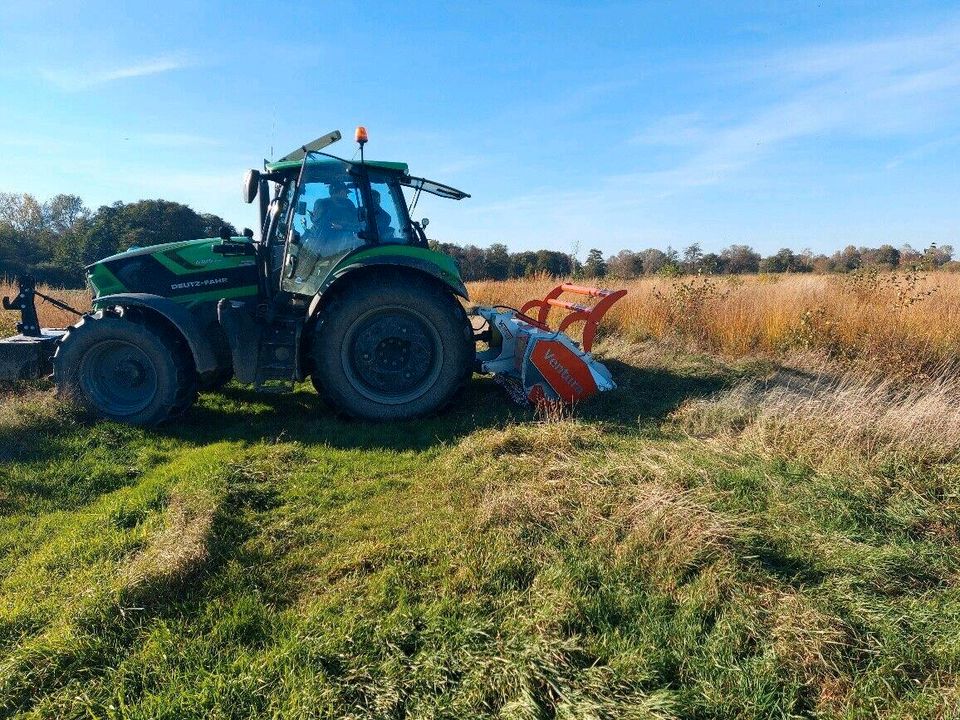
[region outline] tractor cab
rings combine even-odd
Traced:
[[[352,252],[369,247],[393,245],[426,247],[426,240],[421,230],[410,221],[399,180],[405,167],[396,162],[397,169],[378,167],[372,163],[361,166],[345,161],[311,153],[305,158],[296,182],[289,185],[286,192],[293,194],[286,215],[277,225],[275,239],[285,247],[280,283],[281,289],[295,294],[312,295],[319,291],[330,272],[337,263]]]
[[[468,198],[468,194],[445,185],[410,175],[406,163],[375,161],[351,161],[321,152],[317,149],[339,138],[339,133],[331,133],[273,163],[265,163],[264,174],[249,170],[244,186],[245,200],[250,203],[259,193],[261,208],[261,237],[267,259],[268,292],[313,297],[328,287],[335,275],[355,258],[360,262],[375,248],[377,257],[387,253],[415,259],[429,251],[424,229],[427,219],[421,224],[411,219],[402,187],[413,190],[412,208],[423,191],[450,199]],[[431,253],[430,261],[436,265],[437,254]],[[273,193],[268,188],[268,181],[273,182]]]

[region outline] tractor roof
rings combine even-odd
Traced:
[[[397,172],[404,174],[409,174],[409,169],[407,163],[386,161],[376,161],[366,160],[364,164],[376,169]],[[283,160],[274,162],[266,163],[265,167],[268,172],[280,172],[298,168],[302,165],[302,160]],[[307,161],[309,165],[331,163],[340,161],[330,157],[312,157]],[[353,164],[360,164],[357,162],[344,160],[341,162],[347,162]]]
[[[410,175],[407,163],[384,161],[365,161],[364,165],[375,169],[399,174],[399,183],[416,191],[424,191],[441,197],[460,200],[471,196],[469,194],[441,183]],[[304,161],[300,159],[275,161],[271,163],[265,163],[266,172],[287,172],[299,169]],[[333,165],[335,163],[344,162],[354,165],[359,165],[359,163],[329,156],[312,156],[306,161],[309,166]]]

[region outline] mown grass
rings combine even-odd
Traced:
[[[180,422],[150,431],[91,422],[57,403],[45,386],[5,391],[0,409],[0,714],[39,717],[436,717],[591,718],[952,717],[960,706],[960,578],[957,390],[948,381],[919,381],[908,390],[821,370],[786,368],[768,360],[726,361],[608,337],[599,347],[621,388],[565,417],[543,420],[510,405],[490,381],[477,378],[453,411],[417,424],[369,425],[337,420],[308,387],[286,397],[262,397],[236,386],[205,397]]]

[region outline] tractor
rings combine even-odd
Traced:
[[[475,328],[463,304],[469,297],[454,259],[430,248],[424,231],[428,223],[409,216],[423,192],[460,201],[469,194],[411,174],[406,163],[364,160],[365,128],[356,132],[360,159],[348,160],[322,152],[342,136],[335,130],[243,176],[243,200],[259,200],[260,238],[247,228],[240,237],[221,230],[219,238],[184,241],[128,250],[87,266],[87,280],[93,294],[92,307],[70,328],[55,330],[40,328],[34,303],[36,297],[66,306],[39,292],[29,278],[21,278],[19,296],[3,300],[4,308],[21,311],[20,335],[0,341],[0,381],[52,375],[58,393],[75,400],[98,416],[135,425],[156,425],[189,409],[199,390],[217,389],[232,379],[263,392],[283,392],[309,377],[317,391],[335,410],[354,418],[383,421],[420,417],[447,406],[476,370],[497,375],[516,399],[574,401],[614,386],[605,368],[563,333],[551,330],[545,319],[550,307],[561,307],[580,315],[589,330],[621,293],[571,286],[557,288],[600,298],[595,309],[551,298],[533,301],[529,308],[480,308],[473,311],[485,327]],[[525,314],[536,306],[538,319]]]

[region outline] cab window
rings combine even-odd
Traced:
[[[410,229],[405,220],[406,216],[401,205],[405,202],[402,193],[397,183],[390,183],[372,176],[370,179],[372,211],[377,227],[380,242],[388,244],[410,244]]]

